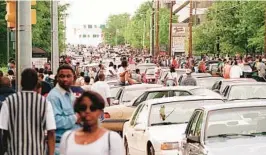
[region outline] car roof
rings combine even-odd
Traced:
[[[170,86],[172,87],[165,87],[151,88],[146,91],[152,92],[153,91],[157,91],[172,90],[189,90],[199,88],[201,87],[195,86],[177,86],[179,87],[175,86]]]
[[[226,86],[236,86],[241,85],[239,86],[244,85],[266,85],[266,83],[262,82],[239,82],[235,83],[231,83]]]
[[[140,64],[136,65],[138,66],[156,66],[156,64],[152,63],[142,63]]]
[[[241,107],[246,108],[250,107],[261,106],[266,107],[265,101],[259,101],[255,102],[239,102],[229,103],[214,105],[209,105],[203,106],[200,108],[198,109],[203,109],[205,111],[222,110],[223,109],[238,108],[243,108]]]
[[[164,87],[162,85],[154,84],[147,84],[141,83],[143,84],[137,84],[126,86],[123,88],[126,90],[133,90],[144,89],[153,88],[160,87]]]
[[[222,101],[224,100],[220,97],[212,96],[176,96],[174,97],[162,98],[147,100],[142,103],[145,104],[152,105],[161,103],[176,102],[189,101],[206,100],[218,100]]]
[[[252,82],[256,82],[256,80],[251,78],[239,78],[237,79],[221,79],[222,82],[232,82],[237,81],[250,82],[251,81]]]

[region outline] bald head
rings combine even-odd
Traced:
[[[11,82],[9,78],[5,76],[1,78],[0,81],[0,87],[11,87]]]

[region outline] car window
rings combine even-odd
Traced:
[[[134,126],[138,124],[145,124],[147,121],[148,116],[147,118],[148,114],[148,106],[144,105],[140,110],[136,118],[136,121],[134,122]]]
[[[137,98],[133,105],[134,106],[138,106],[141,102],[145,101],[147,94],[148,93],[145,93],[143,94]]]
[[[174,96],[187,96],[191,95],[189,92],[185,91],[174,91]]]
[[[120,89],[117,93],[115,99],[118,100],[120,99],[121,94],[123,90],[124,89]]]
[[[200,113],[200,111],[196,111],[194,117],[191,121],[192,121],[188,129],[187,134],[189,136],[193,136],[194,132],[195,132],[197,123]]]
[[[148,93],[146,100],[154,99],[159,98],[169,97],[169,92],[167,91],[161,91],[159,92],[152,92]]]
[[[203,120],[203,112],[200,112],[199,119],[198,119],[195,131],[193,134],[193,136],[199,136],[200,137],[201,136],[201,132]]]
[[[226,96],[229,90],[229,86],[227,86],[224,90],[222,94],[224,95],[222,96]]]
[[[132,116],[133,116],[130,122],[130,126],[131,124],[133,126],[139,112],[143,107],[145,105],[142,104],[138,106],[134,112]]]

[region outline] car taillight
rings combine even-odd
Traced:
[[[104,118],[110,118],[110,114],[107,112],[104,113]]]

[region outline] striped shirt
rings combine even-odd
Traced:
[[[55,122],[52,108],[50,103],[46,101],[46,99],[40,95],[34,92],[30,91],[23,91],[9,96],[3,104],[0,115],[0,129],[7,130],[9,134],[8,141],[8,155],[46,155],[45,134],[45,130],[55,130]]]

